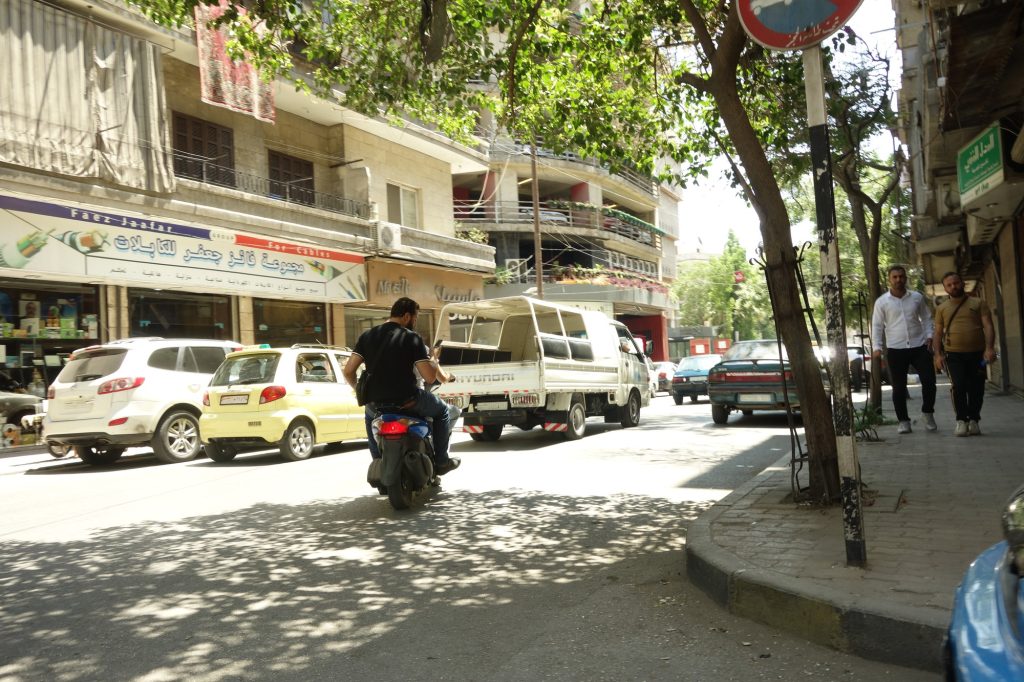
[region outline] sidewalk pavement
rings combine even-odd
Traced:
[[[969,564],[981,550],[1002,539],[1000,517],[1007,498],[1024,480],[1024,465],[1020,437],[1024,420],[1024,401],[1014,395],[997,395],[989,385],[982,412],[982,436],[953,437],[954,418],[947,377],[940,375],[935,416],[940,430],[927,433],[920,418],[920,386],[910,386],[913,433],[898,436],[895,424],[878,427],[879,442],[856,443],[864,487],[863,518],[867,563],[865,568],[847,567],[841,507],[822,509],[791,502],[789,454],[716,504],[688,527],[687,570],[690,579],[731,612],[805,637],[809,640],[869,659],[928,670],[941,670],[941,644],[950,620],[954,592]],[[895,422],[890,392],[885,386],[882,403],[886,419]],[[865,393],[854,394],[855,409],[863,406]],[[806,485],[806,468],[799,480]]]

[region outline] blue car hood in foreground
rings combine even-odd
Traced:
[[[957,590],[949,633],[949,643],[955,679],[963,681],[988,680],[997,681],[1024,680],[1024,601],[1020,580],[1010,569],[1006,541],[990,547],[980,554],[971,564]]]

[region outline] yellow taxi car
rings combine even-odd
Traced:
[[[341,372],[350,354],[349,350],[318,346],[295,346],[288,348],[271,348],[264,345],[228,354],[212,378],[203,398],[202,414],[199,421],[200,436],[207,454],[213,461],[224,462],[232,460],[240,450],[277,445],[284,460],[295,461],[309,459],[315,445],[365,437],[363,408],[358,406],[353,390],[345,382]]]

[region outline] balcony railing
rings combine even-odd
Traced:
[[[236,189],[240,191],[280,200],[286,202],[308,206],[335,213],[366,219],[370,217],[370,206],[366,203],[343,197],[314,190],[295,183],[282,182],[239,171],[232,168],[214,164],[201,157],[174,151],[174,168],[176,176],[194,179],[204,183]]]
[[[624,167],[613,173],[647,194],[654,196],[658,195],[658,188],[652,177],[629,167]],[[542,147],[537,147],[537,157],[544,158],[557,159],[587,165],[598,168],[604,167],[594,159],[582,157],[572,152],[556,153]],[[518,141],[514,142],[515,153],[529,156],[531,152],[531,145]]]
[[[539,216],[541,224],[549,229],[570,228],[592,229],[618,235],[635,242],[661,250],[661,233],[654,225],[623,212],[584,204],[573,203],[567,207],[551,204],[541,205]],[[468,225],[475,224],[509,225],[518,230],[527,231],[532,229],[534,213],[531,202],[496,202],[489,204],[456,200],[454,204],[455,218],[457,222]]]

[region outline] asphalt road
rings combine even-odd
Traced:
[[[784,415],[733,416],[728,427],[713,426],[707,402],[677,406],[664,394],[642,411],[640,427],[626,430],[591,418],[585,438],[569,443],[556,435],[507,429],[499,443],[476,443],[457,433],[452,451],[464,460],[439,491],[414,511],[398,513],[364,481],[368,456],[363,441],[332,448],[304,462],[285,463],[272,453],[244,455],[232,463],[195,462],[163,466],[143,450],[105,469],[25,451],[0,456],[0,680],[462,680],[923,680],[935,677],[838,654],[727,614],[685,581],[686,524],[713,502],[789,451]]]

